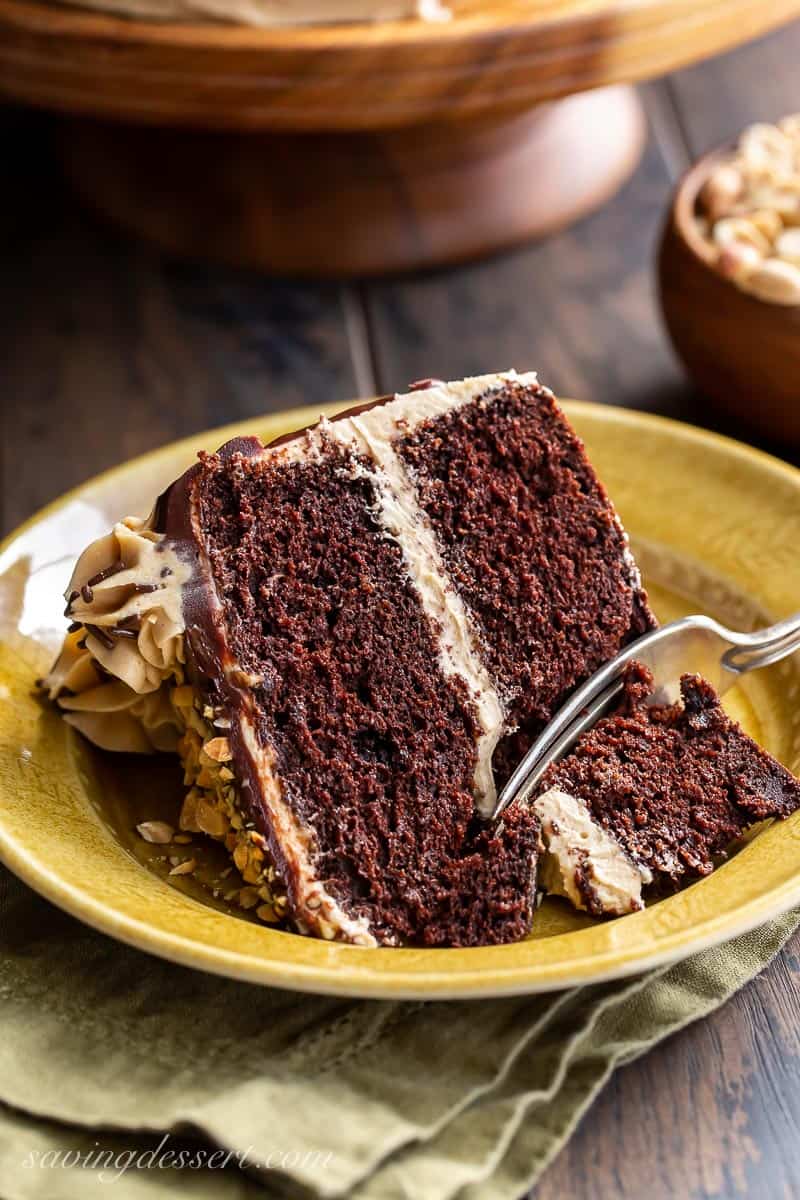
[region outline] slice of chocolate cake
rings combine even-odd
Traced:
[[[681,680],[682,701],[670,706],[647,707],[652,678],[645,667],[633,662],[628,669],[624,697],[619,712],[601,720],[580,739],[571,753],[547,771],[534,807],[541,820],[544,853],[540,868],[540,886],[596,916],[619,915],[642,908],[642,887],[652,884],[655,890],[673,890],[685,881],[709,874],[731,844],[755,824],[767,818],[785,818],[800,807],[800,783],[725,714],[712,687],[698,676],[686,675]]]
[[[123,750],[177,746],[189,788],[180,825],[224,839],[264,920],[284,919],[301,932],[360,943],[462,945],[513,940],[526,934],[532,916],[539,823],[531,809],[519,806],[488,830],[480,819],[493,809],[498,783],[567,693],[653,621],[619,519],[555,399],[534,377],[510,373],[447,384],[429,380],[406,394],[377,401],[265,447],[255,438],[236,439],[192,468],[161,497],[148,523],[126,521],[82,556],[67,597],[72,631],[46,685],[71,722],[99,745]]]

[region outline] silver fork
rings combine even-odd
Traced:
[[[721,695],[745,673],[777,662],[800,648],[800,612],[770,627],[751,633],[741,633],[729,630],[710,617],[703,615],[688,616],[643,635],[595,673],[572,695],[551,720],[517,767],[501,792],[492,816],[495,820],[514,800],[525,800],[531,795],[549,766],[567,753],[579,736],[609,710],[622,689],[625,667],[633,660],[643,663],[653,674],[653,689],[647,701],[652,704],[672,703],[679,698],[679,682],[682,674],[695,673],[704,677]]]

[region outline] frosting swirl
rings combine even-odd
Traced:
[[[66,721],[103,749],[141,753],[156,750],[175,750],[184,723],[170,700],[170,683],[182,683],[185,658],[182,592],[191,570],[165,538],[141,519],[130,517],[115,525],[111,533],[91,543],[79,558],[66,593],[68,615],[74,621],[54,666],[41,685],[64,712]]]

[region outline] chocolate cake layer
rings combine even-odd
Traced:
[[[268,458],[206,459],[195,485],[204,545],[224,615],[227,652],[250,679],[256,735],[261,746],[272,748],[285,802],[304,828],[314,830],[316,878],[353,918],[364,917],[377,940],[463,941],[470,908],[461,903],[445,922],[437,895],[438,883],[469,850],[465,840],[474,809],[470,787],[475,761],[476,727],[472,705],[463,684],[436,671],[437,650],[396,542],[386,538],[371,514],[377,504],[373,484],[352,457],[334,451],[318,461],[275,464]],[[269,813],[262,813],[262,826],[278,869],[292,876],[281,844],[271,842]],[[464,902],[471,875],[461,873],[459,893]],[[233,732],[234,753],[248,754]]]
[[[433,528],[450,578],[480,630],[481,651],[502,695],[508,725],[520,729],[500,745],[493,765],[501,783],[568,693],[628,642],[655,624],[622,528],[605,491],[588,462],[583,447],[549,391],[510,380],[477,401],[417,426],[398,445],[399,454],[412,472],[420,504]]]
[[[713,688],[699,676],[685,675],[681,681],[682,701],[672,706],[648,707],[645,702],[653,681],[647,669],[634,662],[629,669],[623,706],[580,738],[574,750],[547,772],[535,805],[543,820],[545,843],[550,846],[554,798],[571,799],[586,810],[596,828],[609,837],[643,876],[641,881],[672,890],[684,881],[709,874],[728,847],[756,823],[768,818],[784,818],[800,807],[800,783],[780,764],[761,748],[725,713]],[[573,824],[569,809],[563,805],[556,819],[563,876],[572,874],[578,904],[596,915],[619,909],[598,897],[586,831]],[[604,847],[606,877],[609,851]]]

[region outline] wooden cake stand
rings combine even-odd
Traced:
[[[398,22],[271,31],[221,25],[155,24],[19,0],[0,0],[0,95],[70,113],[64,128],[64,161],[85,199],[115,221],[173,252],[254,265],[279,273],[344,276],[422,267],[474,257],[556,229],[603,202],[626,179],[638,160],[645,134],[641,107],[627,83],[665,72],[758,35],[800,13],[799,0],[456,0],[449,23]]]

